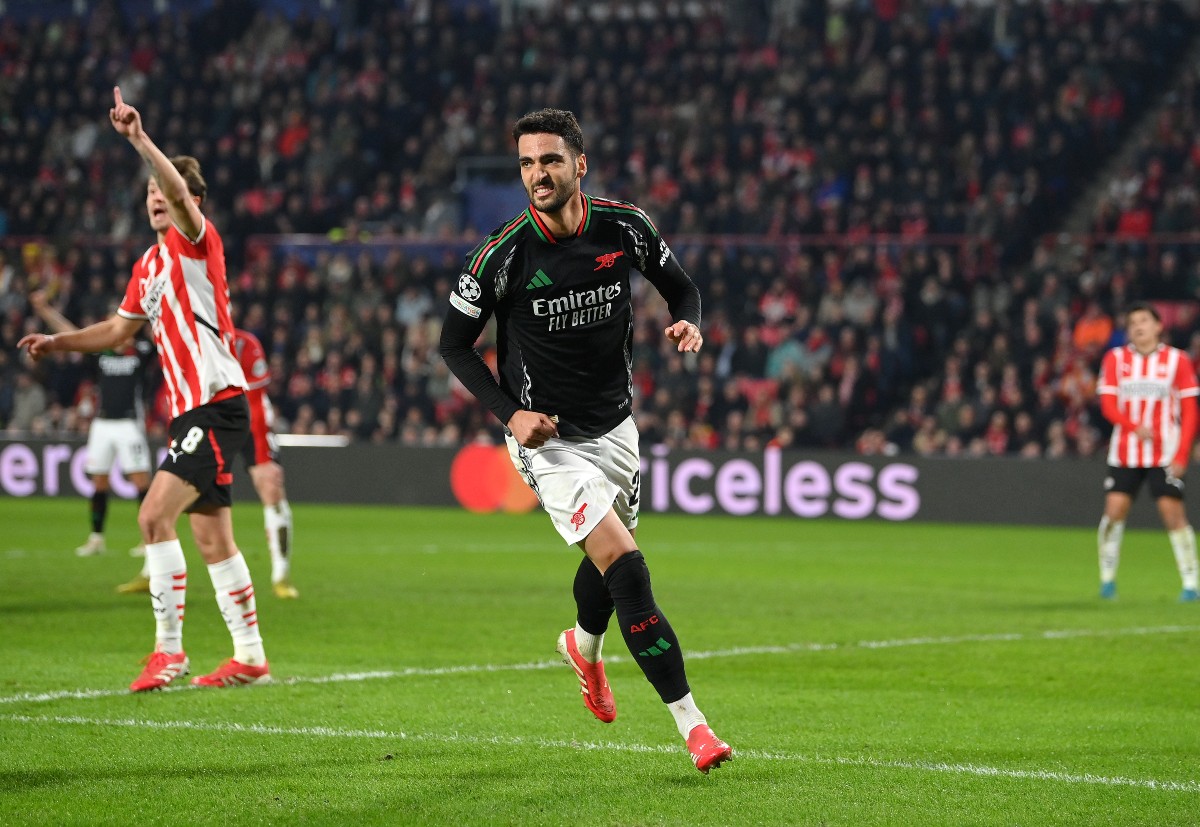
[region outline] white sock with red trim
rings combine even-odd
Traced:
[[[182,630],[186,598],[187,573],[185,559],[180,541],[176,539],[146,544],[144,567],[150,582],[149,588],[156,624],[156,649],[173,654],[182,651]]]
[[[1200,582],[1200,567],[1198,563],[1195,536],[1192,526],[1188,525],[1183,528],[1168,534],[1177,563],[1182,582],[1183,588],[1196,591]]]
[[[1102,583],[1107,583],[1115,580],[1120,558],[1121,547],[1125,522],[1111,520],[1106,516],[1102,516],[1098,532],[1098,543],[1100,578]]]
[[[258,666],[266,662],[257,616],[254,590],[249,570],[242,554],[238,551],[231,558],[207,566],[214,589],[217,602],[234,644],[234,660],[244,664]]]
[[[274,506],[264,506],[264,523],[272,564],[272,582],[276,583],[290,576],[290,558],[293,528],[292,513],[288,501],[284,499]]]

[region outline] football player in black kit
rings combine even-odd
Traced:
[[[443,326],[439,351],[455,375],[505,426],[510,455],[566,543],[578,544],[585,554],[573,579],[578,623],[558,636],[558,651],[577,674],[586,707],[601,721],[611,722],[617,713],[601,660],[603,638],[614,610],[627,648],[674,717],[696,767],[704,774],[732,757],[732,749],[713,733],[692,697],[677,636],[654,599],[648,568],[634,538],[638,518],[640,470],[638,433],[632,419],[632,271],[639,271],[666,300],[674,323],[663,332],[681,354],[701,350],[699,292],[646,215],[634,205],[582,193],[580,184],[587,171],[583,134],[572,112],[545,108],[521,117],[513,129],[521,175],[531,206],[486,238],[465,260]],[[473,345],[492,315],[497,318],[499,385]]]
[[[156,359],[154,346],[146,340],[131,340],[118,351],[105,351],[96,357],[99,404],[89,428],[85,470],[94,486],[90,501],[91,531],[87,541],[75,550],[79,556],[90,556],[103,553],[107,548],[104,535],[110,486],[109,476],[115,459],[119,459],[121,471],[136,488],[139,501],[145,497],[150,481],[151,457],[146,437],[144,408],[148,370]],[[36,291],[29,296],[32,307],[54,333],[79,329],[49,304],[44,292]],[[130,550],[136,556],[145,555],[141,543]]]

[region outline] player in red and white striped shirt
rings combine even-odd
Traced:
[[[95,352],[113,347],[150,322],[171,399],[170,443],[167,455],[154,477],[137,516],[145,545],[157,642],[142,673],[129,687],[135,692],[163,688],[189,670],[181,639],[187,580],[186,564],[176,527],[179,516],[188,511],[193,535],[209,571],[219,606],[233,640],[235,655],[210,674],[192,679],[193,684],[223,687],[271,680],[259,629],[252,580],[233,536],[230,506],[233,458],[249,436],[249,412],[245,397],[246,379],[231,349],[233,335],[222,241],[199,208],[207,190],[196,159],[183,156],[169,160],[144,132],[139,113],[123,101],[117,88],[109,118],[115,130],[129,141],[150,167],[151,177],[146,187],[146,212],[159,240],[134,264],[133,275],[117,313],[106,320],[71,333],[26,335],[20,342],[35,359],[54,351]]]
[[[263,505],[265,530],[272,564],[272,591],[280,599],[296,599],[300,595],[290,578],[291,551],[294,533],[292,513],[284,484],[285,474],[279,460],[278,443],[273,429],[274,412],[265,388],[271,379],[264,349],[256,336],[248,331],[234,328],[233,351],[245,375],[247,386],[246,396],[250,413],[250,437],[245,443],[241,452],[257,493]],[[145,563],[138,575],[117,588],[123,594],[149,591],[149,572]]]
[[[274,413],[266,388],[270,381],[270,374],[265,352],[258,338],[248,331],[235,328],[234,352],[247,378],[247,396],[251,417],[251,435],[242,452],[253,483],[264,509],[264,523],[272,564],[272,587],[276,596],[283,599],[296,599],[300,594],[290,581],[290,569],[293,528],[292,514],[284,485],[284,471],[280,463],[277,441],[273,431]]]
[[[1157,310],[1148,303],[1137,303],[1127,311],[1128,344],[1109,350],[1104,357],[1098,389],[1102,413],[1113,425],[1108,459],[1109,471],[1105,481],[1105,508],[1098,532],[1101,596],[1109,599],[1116,596],[1115,580],[1125,522],[1134,497],[1144,482],[1148,482],[1170,540],[1184,587],[1180,599],[1186,602],[1197,601],[1198,571],[1195,535],[1185,513],[1183,476],[1187,469],[1197,426],[1197,397],[1200,393],[1194,368],[1186,353],[1161,342],[1163,326]]]

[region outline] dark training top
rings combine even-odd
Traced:
[[[147,373],[155,358],[154,345],[142,339],[137,339],[132,347],[121,352],[105,351],[97,356],[99,403],[96,419],[142,419],[144,415],[144,406]]]
[[[491,234],[467,256],[442,327],[440,352],[453,374],[505,424],[518,409],[557,415],[560,435],[596,437],[608,432],[631,414],[633,327],[630,272],[637,269],[665,298],[673,320],[700,324],[700,293],[647,216],[633,204],[580,194],[584,216],[574,236],[556,239],[532,206]],[[499,385],[473,346],[492,314],[497,318]]]

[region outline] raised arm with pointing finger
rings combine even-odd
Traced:
[[[182,636],[188,570],[175,523],[185,511],[233,644],[233,656],[211,673],[193,678],[193,684],[218,688],[271,680],[259,626],[251,576],[234,538],[231,514],[232,461],[249,436],[249,410],[245,397],[246,377],[232,350],[233,328],[223,246],[219,231],[205,220],[200,208],[208,190],[197,159],[190,156],[166,157],[144,131],[139,113],[114,89],[114,104],[108,115],[115,131],[125,137],[147,163],[152,177],[145,185],[146,214],[158,240],[136,259],[119,308],[110,319],[75,332],[26,336],[20,343],[35,358],[56,350],[92,351],[112,348],[149,322],[168,394],[171,413],[168,450],[139,508],[138,521],[145,550],[147,581],[155,616],[155,645],[140,675],[129,686],[134,693],[164,688],[190,670]]]
[[[113,128],[130,142],[150,167],[154,182],[148,200],[154,200],[154,189],[159,192],[162,210],[189,240],[196,240],[204,230],[204,219],[199,207],[200,198],[190,193],[186,181],[172,162],[153,142],[143,129],[140,115],[136,109],[123,101],[119,87],[114,87],[114,105],[109,114]],[[27,348],[30,356],[36,361],[49,353],[59,351],[96,352],[111,349],[137,333],[145,321],[141,319],[132,319],[115,314],[107,319],[82,329],[54,334],[30,334],[18,341],[18,348]],[[150,207],[153,225],[154,208]]]
[[[115,130],[127,139],[149,166],[156,186],[163,196],[170,219],[188,239],[194,241],[198,239],[204,228],[204,219],[199,206],[201,198],[190,193],[186,181],[172,162],[154,143],[143,129],[140,115],[136,109],[123,101],[119,87],[114,87],[114,106],[110,111],[110,119]]]

